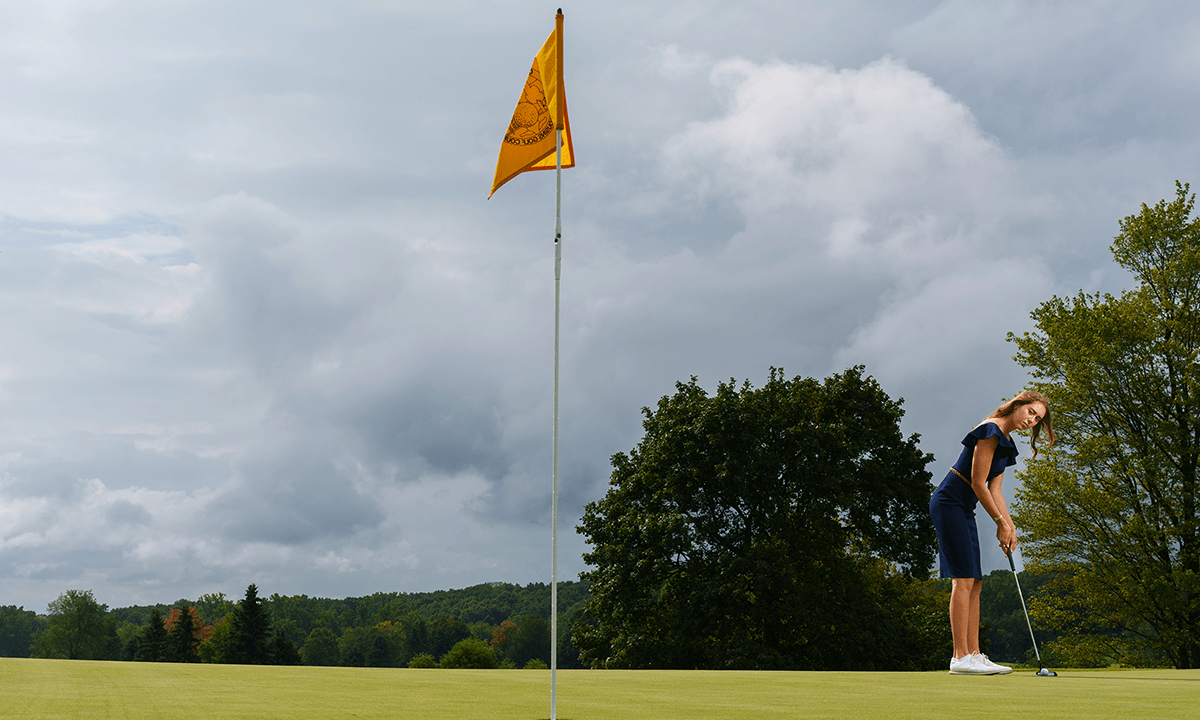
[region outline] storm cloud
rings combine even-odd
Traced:
[[[0,128],[0,602],[40,610],[66,588],[87,588],[111,607],[241,591],[252,581],[269,593],[335,596],[549,580],[553,334],[553,174],[522,175],[485,201],[501,136],[531,58],[553,26],[553,17],[510,2],[253,3],[12,3],[0,32]],[[1200,11],[1185,3],[1010,2],[672,3],[566,7],[567,84],[578,167],[564,172],[560,577],[584,570],[574,526],[586,504],[604,495],[612,453],[629,450],[640,437],[641,410],[693,375],[708,389],[729,378],[762,384],[771,366],[818,378],[860,363],[908,410],[904,425],[945,468],[965,431],[1028,381],[1004,335],[1030,328],[1029,311],[1052,295],[1128,287],[1107,250],[1120,218],[1167,195],[1198,166]]]

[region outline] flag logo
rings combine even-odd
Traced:
[[[539,69],[536,63],[531,69],[521,98],[514,113],[512,120],[503,140],[510,145],[523,146],[535,144],[545,140],[554,131],[554,120],[545,97],[544,86]]]

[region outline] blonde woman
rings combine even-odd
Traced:
[[[979,649],[980,596],[982,585],[979,537],[975,519],[975,505],[980,503],[995,524],[997,541],[1002,550],[1009,554],[1017,545],[1016,533],[1002,490],[1005,469],[1016,463],[1017,448],[1010,434],[1020,430],[1031,430],[1031,445],[1035,459],[1043,430],[1047,447],[1053,443],[1054,436],[1047,400],[1042,395],[1026,390],[1001,406],[963,438],[961,454],[931,498],[929,508],[938,535],[940,576],[952,579],[950,616],[954,648],[949,671],[953,674],[991,675],[1012,673],[1011,668],[993,663]]]

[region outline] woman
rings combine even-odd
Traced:
[[[1017,450],[1010,433],[1019,430],[1031,430],[1030,444],[1036,459],[1041,433],[1045,430],[1047,447],[1053,443],[1054,437],[1047,401],[1042,395],[1026,390],[1002,405],[963,439],[964,449],[946,477],[932,495],[929,506],[939,541],[940,577],[952,579],[950,615],[954,647],[950,668],[951,674],[1007,674],[1011,668],[992,663],[979,649],[979,622],[982,579],[978,533],[974,515],[976,503],[980,503],[996,525],[996,537],[1002,550],[1010,554],[1017,544],[1016,532],[1002,492],[1004,469],[1016,463]]]

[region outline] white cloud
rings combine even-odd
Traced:
[[[667,172],[676,182],[693,186],[702,197],[729,196],[751,217],[784,209],[803,208],[818,218],[834,218],[838,253],[851,251],[874,228],[884,223],[907,225],[926,222],[929,215],[967,215],[975,226],[995,222],[993,205],[983,202],[1007,184],[1007,166],[999,147],[982,133],[969,110],[934,85],[929,78],[887,58],[856,70],[838,70],[825,66],[778,63],[763,66],[739,60],[721,62],[713,71],[713,83],[729,93],[728,109],[721,118],[694,123],[666,146]],[[892,255],[898,259],[909,248],[903,242]]]

